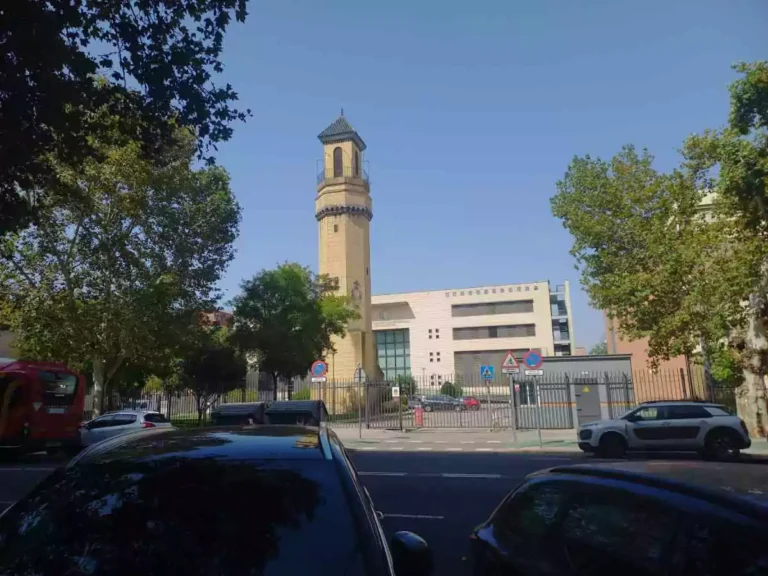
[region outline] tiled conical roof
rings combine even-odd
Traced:
[[[366,146],[364,142],[348,122],[343,114],[339,117],[318,135],[318,139],[324,144],[351,140],[355,142],[358,147],[361,151],[365,150]]]

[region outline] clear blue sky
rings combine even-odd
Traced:
[[[372,226],[372,278],[374,294],[545,280],[572,282],[576,344],[590,346],[602,337],[601,315],[590,308],[568,252],[571,238],[551,214],[548,202],[573,155],[611,156],[626,142],[651,149],[661,170],[674,166],[680,145],[687,135],[726,122],[732,62],[768,58],[768,3],[763,0],[691,0],[627,2],[612,0],[445,1],[251,0],[247,23],[233,26],[225,39],[225,76],[254,114],[247,124],[236,125],[234,139],[219,147],[218,160],[232,174],[232,187],[244,211],[237,256],[221,285],[227,299],[236,293],[241,280],[285,260],[317,267],[317,226],[314,216],[316,161],[322,154],[316,135],[338,116],[340,107],[368,145],[374,207]]]

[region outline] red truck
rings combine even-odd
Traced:
[[[0,457],[44,450],[52,454],[59,451],[76,452],[80,447],[79,429],[83,416],[86,383],[83,376],[59,363],[37,362],[0,358]]]

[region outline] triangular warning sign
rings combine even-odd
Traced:
[[[507,355],[502,363],[502,368],[519,368],[519,365],[512,352],[508,352]]]

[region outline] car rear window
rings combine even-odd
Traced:
[[[725,407],[719,406],[707,406],[705,409],[713,416],[731,416],[732,414]]]
[[[42,395],[43,403],[47,406],[69,406],[73,403],[78,382],[76,376],[68,373],[52,371],[39,371],[39,378],[42,385]]]
[[[149,413],[144,415],[144,421],[152,423],[167,423],[168,421],[163,414],[156,413]]]
[[[0,518],[0,574],[58,575],[63,574],[181,574],[185,576],[223,574],[284,575],[288,574],[355,575],[364,573],[358,534],[332,462],[307,460],[246,462],[220,459],[163,457],[151,459],[76,465],[55,473],[30,495]],[[156,448],[160,453],[184,450],[183,439]],[[193,447],[204,452],[205,446]]]

